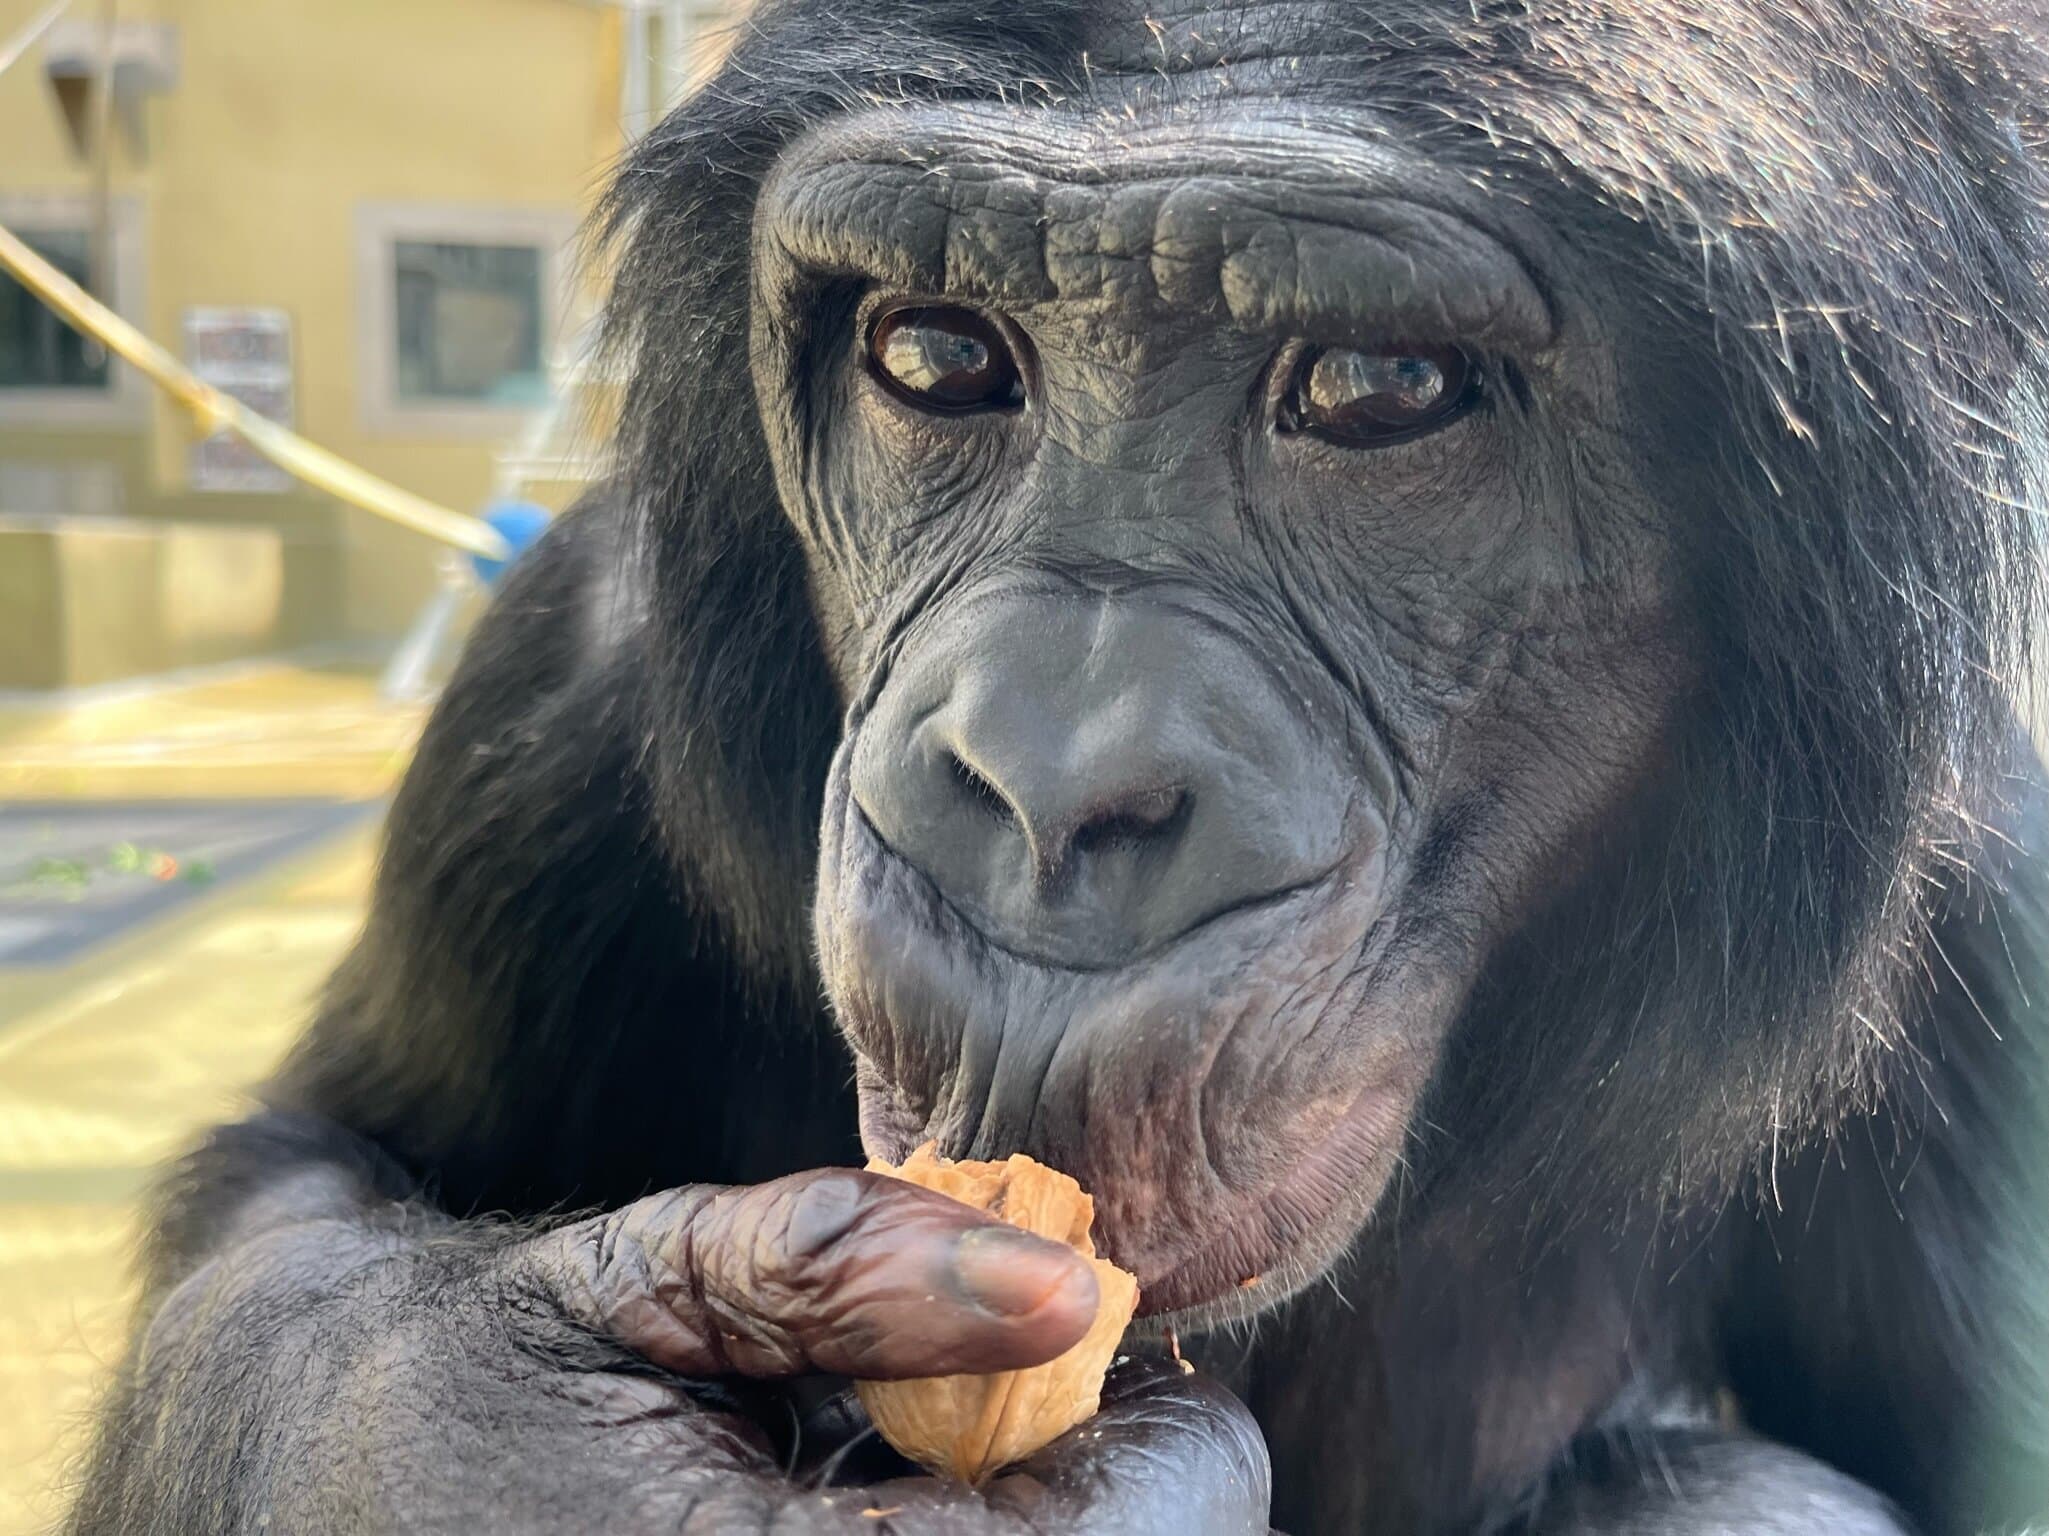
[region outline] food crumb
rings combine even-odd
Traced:
[[[871,1507],[861,1511],[863,1518],[878,1519],[895,1515],[903,1512],[904,1506],[899,1505],[882,1508]]]

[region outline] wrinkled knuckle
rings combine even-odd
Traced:
[[[517,1268],[505,1289],[505,1301],[517,1311],[540,1310],[550,1303],[591,1326],[607,1330],[625,1309],[643,1302],[652,1289],[651,1261],[642,1229],[628,1208],[582,1222],[555,1235],[550,1260],[538,1276],[532,1269]]]
[[[809,1179],[782,1203],[782,1250],[792,1264],[800,1266],[825,1258],[873,1217],[881,1202],[881,1192],[854,1174],[836,1172]]]

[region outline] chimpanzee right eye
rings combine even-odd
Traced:
[[[867,346],[870,369],[882,384],[904,401],[927,411],[957,413],[1016,407],[1025,396],[1017,361],[993,318],[967,307],[911,305],[885,310],[871,324]]]

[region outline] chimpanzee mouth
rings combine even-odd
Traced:
[[[1338,1126],[1268,1190],[1239,1196],[1232,1211],[1205,1232],[1197,1252],[1143,1288],[1139,1316],[1155,1326],[1201,1330],[1249,1317],[1274,1306],[1321,1277],[1341,1260],[1372,1215],[1398,1166],[1413,1094],[1397,1083],[1382,1083],[1361,1092]]]
[[[1170,1252],[1156,1259],[1134,1250],[1102,1213],[1121,1194],[1117,1174],[1100,1175],[1092,1183],[1100,1211],[1092,1233],[1098,1250],[1138,1273],[1141,1288],[1138,1317],[1142,1330],[1201,1330],[1245,1319],[1279,1304],[1338,1265],[1376,1207],[1398,1166],[1414,1089],[1396,1078],[1364,1089],[1331,1131],[1267,1188],[1229,1193],[1186,1225]],[[896,1089],[864,1068],[860,1073],[860,1114],[864,1140],[875,1155],[895,1163],[928,1139],[948,1143],[944,1127],[906,1108]],[[1002,1156],[1021,1147],[973,1147],[959,1155]]]
[[[1141,1315],[1187,1327],[1261,1311],[1313,1280],[1341,1256],[1398,1167],[1409,1113],[1429,1066],[1411,1025],[1437,1013],[1435,989],[1390,963],[1379,836],[1318,881],[1218,914],[1170,945],[1112,972],[1043,966],[994,943],[876,834],[843,784],[829,787],[816,919],[822,967],[841,1027],[855,1053],[863,1141],[874,1155],[896,1162],[928,1138],[948,1157],[997,1157],[1020,1151],[1076,1176],[1096,1199],[1098,1249],[1140,1276]]]

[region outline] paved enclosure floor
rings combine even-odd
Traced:
[[[213,890],[230,886],[324,841],[374,810],[370,801],[290,800],[0,803],[0,968],[55,966],[79,959],[122,935],[206,899]]]
[[[155,1170],[206,1125],[238,1110],[244,1088],[270,1070],[304,1021],[313,993],[357,928],[373,865],[378,807],[404,764],[421,712],[381,706],[366,674],[278,667],[156,695],[103,700],[64,710],[0,704],[0,1536],[46,1530],[62,1511],[64,1479],[106,1367],[120,1355],[128,1324],[140,1201]]]

